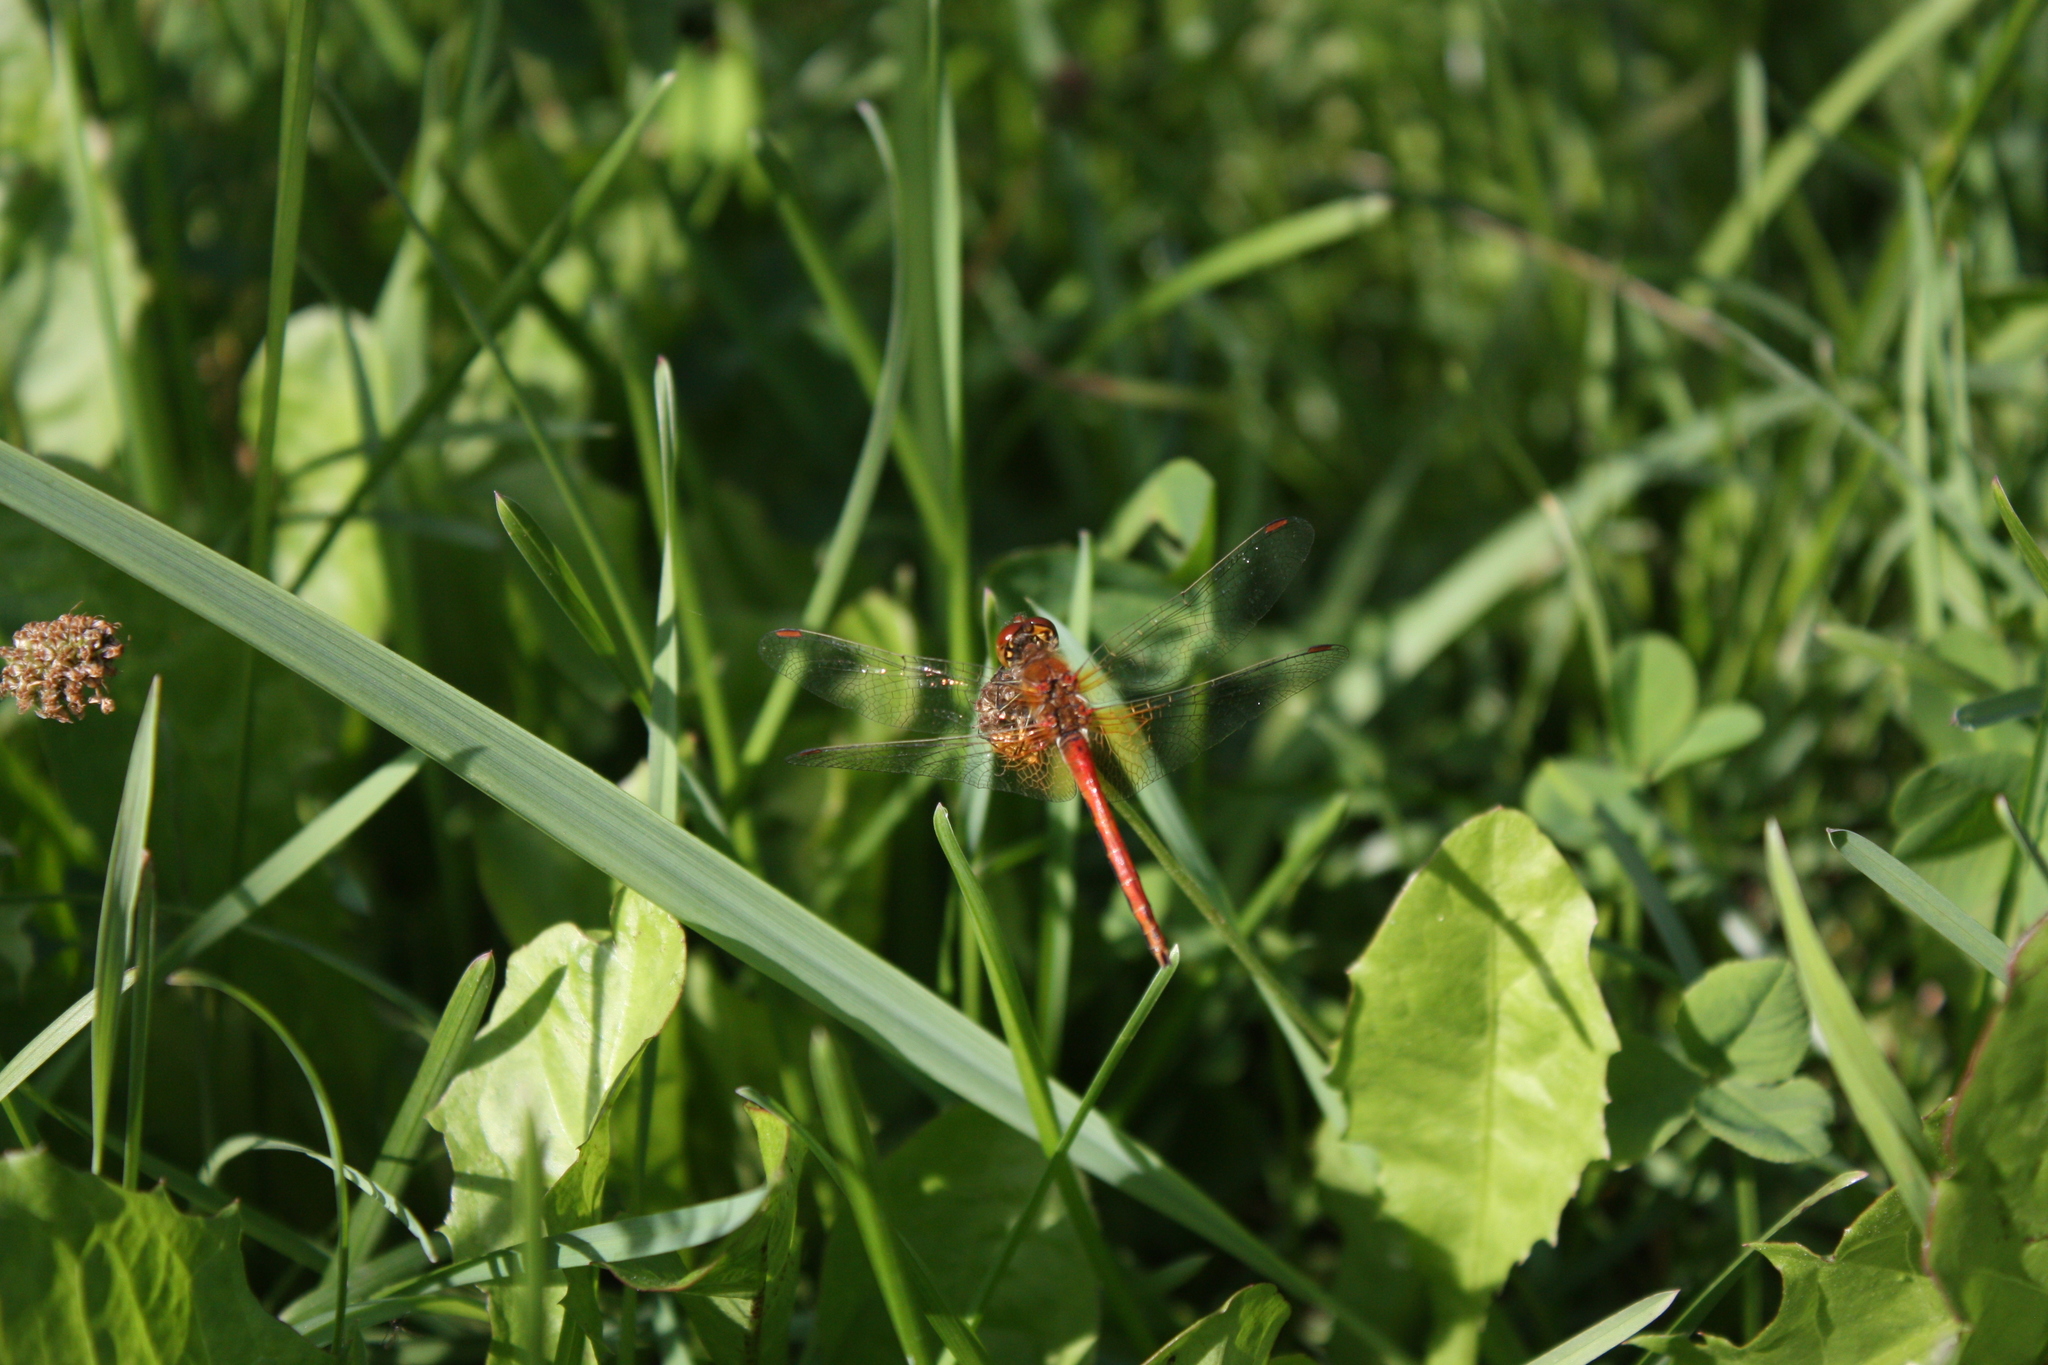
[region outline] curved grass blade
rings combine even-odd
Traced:
[[[1828,829],[1828,838],[1847,861],[1889,896],[2001,982],[2008,980],[2008,947],[1998,936],[1967,914],[1912,869],[1863,836],[1852,831]],[[1844,836],[1838,844],[1835,835]]]
[[[236,1157],[251,1151],[285,1151],[303,1155],[334,1170],[337,1164],[327,1155],[290,1141],[253,1133],[232,1136],[218,1144],[198,1173],[201,1182],[216,1184],[219,1170]],[[353,1166],[341,1165],[338,1170],[345,1178],[381,1206],[389,1216],[401,1220],[429,1262],[439,1259],[432,1237],[394,1192]]]
[[[349,1250],[349,1206],[345,1176],[346,1161],[335,1111],[316,1069],[293,1035],[273,1013],[241,988],[209,974],[186,969],[173,974],[166,984],[210,988],[228,996],[258,1018],[280,1041],[298,1065],[311,1090],[323,1124],[333,1175],[337,1219],[334,1256],[334,1297],[336,1320],[333,1349],[337,1356],[344,1352]]]
[[[1995,476],[1991,481],[1994,498],[2001,518],[2022,561],[2044,593],[2048,593],[2048,558],[2016,512],[2000,479]]]
[[[1733,1284],[1735,1274],[1755,1252],[1756,1243],[1767,1242],[1815,1204],[1866,1178],[1869,1173],[1852,1169],[1835,1176],[1801,1201],[1739,1251],[1714,1279],[1701,1290],[1667,1329],[1667,1335],[1680,1338],[1690,1333]]]
[[[651,665],[645,673],[621,651],[601,617],[575,569],[544,530],[520,504],[500,493],[493,493],[499,518],[510,540],[533,573],[596,654],[611,668],[643,715],[651,714]]]
[[[134,933],[136,911],[148,857],[146,846],[152,803],[162,679],[153,679],[131,749],[115,826],[103,894],[95,955],[91,1047],[91,1171],[101,1174],[106,1126],[118,1046],[121,1001]]]
[[[585,766],[393,652],[150,517],[0,442],[0,500],[266,653],[436,760],[585,859],[866,1037],[885,1054],[1026,1134],[1035,1132],[1002,1043],[970,1024],[923,985]],[[1277,1253],[1171,1166],[1097,1113],[1072,1148],[1076,1164],[1210,1241],[1290,1293],[1325,1306],[1346,1326],[1364,1324],[1359,1314]],[[1078,1097],[1055,1087],[1055,1110],[1071,1115]]]
[[[1822,944],[1801,891],[1780,828],[1774,818],[1766,826],[1766,849],[1769,879],[1810,1012],[1826,1043],[1829,1060],[1864,1133],[1880,1156],[1917,1226],[1925,1227],[1931,1193],[1928,1169],[1932,1162],[1920,1121],[1906,1092],[1871,1040],[1859,1010]]]
[[[1678,1290],[1668,1290],[1649,1295],[1622,1309],[1531,1360],[1526,1365],[1586,1365],[1625,1342],[1659,1317],[1678,1296]]]
[[[382,806],[426,761],[423,754],[410,750],[381,766],[303,827],[219,899],[159,954],[158,970],[169,970],[183,965],[253,915],[327,855]],[[0,1068],[0,1099],[6,1098],[94,1019],[94,993],[87,993],[72,1004]],[[136,974],[132,969],[123,977],[123,990],[133,987]]]
[[[2028,834],[2017,818],[2006,795],[2001,792],[1993,801],[1994,811],[2002,827],[2041,875],[2048,879],[2048,860],[2032,836]]]

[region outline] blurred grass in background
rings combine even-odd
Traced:
[[[652,619],[659,568],[653,358],[667,356],[677,384],[676,525],[698,605],[683,621],[685,761],[731,813],[742,860],[887,958],[982,1012],[944,866],[906,782],[788,771],[737,753],[770,682],[752,641],[796,619],[840,511],[878,378],[899,231],[910,316],[942,321],[957,290],[958,336],[912,333],[899,439],[828,628],[897,650],[979,655],[980,591],[1065,606],[1077,531],[1097,536],[1096,634],[1115,628],[1267,518],[1306,515],[1322,539],[1261,644],[1347,643],[1346,673],[1182,784],[1202,840],[1241,905],[1265,885],[1260,950],[1334,1029],[1349,966],[1406,875],[1457,822],[1499,803],[1526,805],[1572,854],[1603,915],[1609,1007],[1625,1027],[1668,1026],[1676,994],[1628,954],[1663,959],[1657,893],[1710,961],[1753,954],[1776,934],[1759,839],[1776,815],[1874,1031],[1922,1107],[1949,1093],[1986,1005],[1980,980],[1831,854],[1825,826],[1871,831],[1987,925],[2028,923],[2043,891],[1988,821],[1988,794],[2032,746],[2022,727],[1955,729],[1954,706],[2037,681],[2043,603],[1992,536],[1991,474],[2038,527],[2048,359],[2048,44],[2034,3],[1784,6],[1340,3],[948,4],[938,20],[957,166],[900,151],[947,133],[915,90],[923,6],[325,3],[274,442],[262,434],[263,349],[287,56],[283,6],[0,1],[0,432],[270,575],[606,774],[624,778],[646,747],[628,692],[508,549],[492,494],[517,501],[596,583],[549,462],[560,453],[632,620]],[[0,718],[0,1046],[10,1051],[79,993],[140,677],[165,674],[155,853],[166,914],[199,908],[396,746],[324,695],[12,514],[0,518],[0,621],[47,618],[80,602],[130,629],[120,717],[64,729]],[[319,1063],[354,1150],[374,1151],[439,1002],[476,951],[522,944],[552,922],[606,923],[608,882],[515,817],[431,771],[208,965],[261,991]],[[1314,1144],[1316,1106],[1249,984],[1149,869],[1190,959],[1104,1106],[1261,1235],[1398,1332],[1421,1311]],[[1511,1360],[1654,1288],[1703,1280],[1813,1173],[1751,1164],[1694,1128],[1628,1173],[1589,1178],[1562,1235],[1514,1273],[1486,1349]],[[1104,867],[1061,817],[997,797],[978,845],[999,917],[1028,965],[1071,951],[1050,1011],[1060,1076],[1085,1079],[1139,991],[1142,951]],[[648,1176],[670,1204],[752,1184],[752,1147],[729,1092],[800,1068],[807,1014],[706,947],[692,966]],[[318,1133],[276,1044],[214,999],[158,1004],[149,1145],[189,1169],[230,1132]],[[1755,742],[1670,775],[1609,744],[1608,675],[1645,630],[1682,645],[1704,708],[1746,702],[1763,719]],[[485,307],[671,68],[675,78],[595,209],[543,254],[537,286],[496,335],[526,408],[471,336],[457,292]],[[1184,1229],[1112,1198],[1103,1222],[1157,1295],[1206,1309],[1244,1280]],[[223,1183],[296,1227],[322,1225],[328,1174],[257,1157]],[[1960,814],[1907,846],[1911,774],[1970,756]],[[885,1153],[932,1112],[907,1076],[859,1061]],[[859,100],[889,119],[913,205],[957,191],[958,220],[895,216]],[[775,752],[853,734],[842,717],[800,700]],[[447,254],[437,262],[366,153],[389,166]],[[1587,811],[1608,798],[1659,894]],[[1072,903],[1071,950],[1040,934],[1040,905]],[[1737,1295],[1709,1323],[1733,1335],[1769,1306]],[[265,455],[277,471],[275,536],[252,495]],[[308,1288],[255,1252],[258,1294]],[[1833,1132],[1842,1159],[1870,1162],[1846,1116]],[[1854,1212],[1821,1205],[1816,1245]]]

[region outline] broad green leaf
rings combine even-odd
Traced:
[[[1956,905],[1920,875],[1864,837],[1851,831],[1828,831],[1831,843],[1839,833],[1842,837],[1837,846],[1847,860],[1891,897],[1983,968],[2003,981],[2007,967],[2005,946],[1998,936]]]
[[[1639,774],[1648,775],[1685,738],[1694,721],[1698,698],[1698,677],[1692,661],[1678,641],[1659,633],[1642,633],[1625,640],[1616,650],[1613,668],[1614,714],[1620,758]]]
[[[1740,701],[1713,705],[1699,712],[1681,739],[1657,763],[1649,776],[1652,783],[1685,768],[1715,759],[1747,745],[1763,733],[1764,718],[1756,708]]]
[[[1868,1178],[1868,1171],[1850,1170],[1837,1175],[1820,1186],[1781,1215],[1756,1241],[1744,1244],[1707,1286],[1693,1295],[1669,1329],[1672,1337],[1683,1337],[1711,1311],[1725,1291],[1733,1285],[1735,1276],[1755,1253],[1757,1247],[1765,1244],[1809,1209],[1836,1193]]]
[[[594,936],[570,924],[557,924],[508,957],[504,985],[464,1069],[452,1081],[428,1119],[446,1138],[454,1174],[454,1198],[444,1231],[459,1258],[505,1246],[520,1234],[513,1189],[529,1123],[538,1138],[542,1175],[549,1186],[567,1173],[644,1043],[658,1032],[680,996],[686,955],[681,926],[629,895],[622,900],[611,935]]]
[[[1834,1255],[1822,1257],[1797,1244],[1766,1244],[1760,1249],[1783,1276],[1783,1295],[1776,1318],[1744,1347],[1710,1335],[1696,1341],[1680,1337],[1638,1337],[1634,1344],[1669,1355],[1677,1365],[1923,1365],[1947,1357],[1946,1345],[1959,1330],[1933,1281],[1919,1270],[1919,1234],[1894,1188],[1870,1206],[1844,1234]]]
[[[271,576],[291,582],[322,536],[321,516],[341,508],[368,468],[366,455],[321,459],[339,448],[360,446],[366,438],[357,391],[357,376],[344,326],[350,328],[377,412],[388,412],[390,381],[376,328],[368,319],[318,304],[293,314],[286,325],[275,451],[280,494]],[[367,518],[348,523],[301,591],[309,601],[368,637],[381,637],[390,619],[389,591],[377,524]],[[241,417],[245,438],[255,441],[263,392],[264,353],[259,350],[243,380]]]
[[[1608,1062],[1607,1083],[1610,1096],[1605,1119],[1611,1162],[1618,1168],[1634,1165],[1669,1141],[1692,1116],[1692,1101],[1706,1083],[1703,1077],[1652,1038],[1625,1028],[1618,1030],[1620,1048]]]
[[[0,500],[307,677],[556,839],[569,849],[859,1032],[876,1046],[937,1085],[1028,1133],[1031,1122],[1005,1048],[918,981],[874,954],[588,768],[387,649],[364,639],[270,583],[139,512],[7,444],[0,443]],[[1356,1328],[1361,1320],[1162,1160],[1098,1114],[1090,1117],[1072,1150],[1075,1162]],[[1053,1098],[1063,1123],[1079,1100],[1057,1086]],[[1717,417],[1701,449],[1715,449],[1729,427]]]
[[[1350,970],[1353,991],[1332,1076],[1349,1099],[1349,1139],[1368,1143],[1380,1156],[1386,1212],[1415,1234],[1436,1275],[1469,1294],[1492,1290],[1538,1239],[1555,1237],[1558,1218],[1588,1162],[1608,1155],[1603,1124],[1607,1059],[1620,1047],[1589,965],[1594,907],[1560,854],[1525,814],[1497,809],[1456,828],[1401,892],[1366,951]]]
[[[0,1336],[0,1359],[64,1365],[68,1362],[149,1361],[167,1365],[209,1365],[220,1361],[321,1362],[331,1358],[264,1311],[248,1288],[240,1243],[239,1215],[233,1206],[210,1218],[181,1215],[163,1190],[135,1194],[65,1166],[40,1149],[0,1157]]]
[[[1128,559],[1155,527],[1164,539],[1170,573],[1183,580],[1207,567],[1215,559],[1216,523],[1216,494],[1214,477],[1202,466],[1187,458],[1175,458],[1155,469],[1118,510],[1102,537],[1098,549],[1104,560]]]
[[[1819,1159],[1831,1149],[1827,1128],[1836,1113],[1830,1093],[1816,1081],[1801,1076],[1779,1081],[1758,1081],[1737,1075],[1726,1077],[1701,1091],[1694,1101],[1694,1115],[1705,1129],[1742,1151],[1761,1160],[1784,1163]]]
[[[2023,792],[2026,786],[2028,755],[2010,750],[1994,750],[1941,761],[1916,772],[1901,784],[1892,802],[1892,816],[1899,833],[1893,848],[1894,856],[1904,859],[1957,851],[2000,837],[2000,831],[1991,803],[1996,795]]]
[[[1781,957],[1719,963],[1684,993],[1676,1028],[1691,1063],[1713,1076],[1735,1075],[1754,1082],[1773,1082],[1792,1076],[1805,1056],[1808,1044],[1808,1019],[1791,963]]]
[[[2048,1142],[2048,1089],[2042,1079],[2048,1060],[2048,933],[2037,930],[2025,940],[2014,960],[2010,993],[1982,1038],[1957,1099],[1945,1138],[1953,1169],[1936,1181],[1928,1244],[1928,1264],[1962,1315],[1976,1326],[1962,1359],[1970,1365],[2000,1362],[2024,1365],[2048,1355]]]
[[[1271,1284],[1255,1284],[1236,1292],[1219,1311],[1197,1321],[1149,1358],[1145,1365],[1268,1365],[1274,1343],[1292,1312],[1283,1296]]]
[[[1046,1163],[1041,1149],[974,1109],[958,1106],[937,1117],[881,1162],[873,1177],[890,1225],[929,1268],[944,1310],[964,1313]],[[1093,1353],[1099,1315],[1098,1292],[1084,1252],[1060,1200],[1045,1200],[975,1331],[992,1359],[1004,1365],[1025,1361],[1080,1362]],[[849,1220],[834,1230],[825,1252],[813,1349],[818,1359],[844,1363],[901,1361],[859,1240]]]

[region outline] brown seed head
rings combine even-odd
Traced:
[[[124,650],[117,623],[77,614],[65,614],[51,621],[29,623],[14,633],[12,646],[0,648],[0,695],[14,694],[20,713],[34,711],[44,718],[66,723],[92,705],[109,714],[115,709],[114,699],[105,691],[105,682],[116,674],[113,662]]]

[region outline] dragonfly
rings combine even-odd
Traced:
[[[1051,801],[1080,797],[1086,804],[1117,878],[1155,958],[1165,966],[1170,952],[1110,806],[1199,756],[1281,702],[1331,674],[1348,655],[1340,645],[1324,644],[1200,681],[1188,681],[1207,663],[1221,657],[1262,618],[1297,574],[1314,540],[1308,521],[1287,517],[1265,524],[1178,595],[1100,645],[1077,669],[1070,665],[1053,621],[1021,612],[1001,628],[987,666],[905,655],[812,631],[780,628],[763,635],[758,651],[770,668],[825,699],[876,722],[938,737],[805,749],[787,759],[802,766],[921,775]]]

